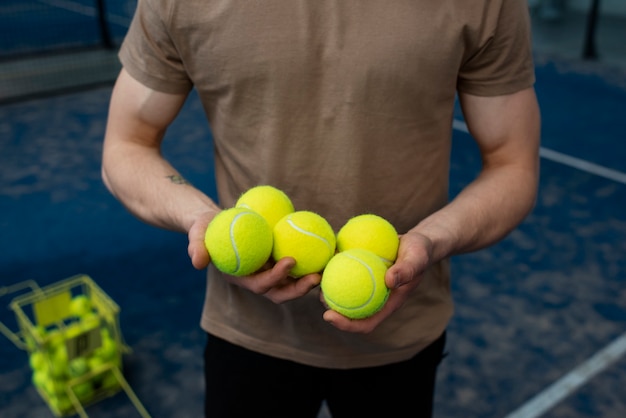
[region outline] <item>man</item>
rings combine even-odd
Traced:
[[[143,222],[188,234],[191,263],[200,270],[208,266],[207,293],[200,326],[209,334],[205,355],[206,417],[315,417],[324,399],[334,417],[431,417],[436,372],[445,345],[445,330],[453,311],[448,264],[450,256],[484,248],[503,238],[520,223],[533,207],[538,180],[539,114],[534,87],[527,0],[465,1],[301,0],[205,1],[141,0],[119,56],[124,67],[113,90],[103,152],[103,179],[110,191]],[[205,228],[220,209],[232,206],[241,193],[258,184],[270,184],[288,193],[296,208],[319,212],[336,230],[352,216],[371,212],[390,220],[402,236],[398,258],[386,275],[386,283],[392,290],[384,309],[370,318],[353,321],[325,308],[320,300],[319,273],[296,279],[287,276],[294,260],[288,257],[249,277],[237,278],[221,274],[211,264],[203,242]],[[213,133],[218,202],[180,179],[180,173],[160,153],[161,142],[192,88],[197,90]],[[457,96],[470,132],[482,153],[483,171],[460,193],[449,202],[448,179],[453,113]]]

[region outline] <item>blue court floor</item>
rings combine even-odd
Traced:
[[[456,312],[449,328],[447,356],[441,366],[436,397],[435,418],[626,418],[626,69],[554,57],[551,52],[537,55],[537,90],[543,117],[541,182],[537,204],[530,216],[507,238],[490,249],[454,258],[452,268]],[[0,287],[33,278],[41,287],[80,273],[89,274],[120,306],[121,332],[132,351],[123,359],[126,378],[153,418],[201,417],[203,388],[201,359],[204,337],[198,325],[204,287],[204,273],[193,270],[186,255],[186,237],[144,225],[128,214],[101,184],[99,163],[110,85],[99,88],[2,105],[0,115]],[[165,152],[190,181],[214,197],[210,133],[197,98],[193,95],[168,135]],[[53,416],[32,385],[27,354],[0,334],[0,418],[45,418]],[[450,192],[455,193],[479,170],[479,158],[459,113],[455,122]],[[87,408],[90,417],[136,417],[140,416],[123,393]],[[12,298],[0,296],[0,321],[14,328],[14,314],[8,307]],[[324,409],[319,417],[329,417]]]

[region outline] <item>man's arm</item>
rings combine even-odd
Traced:
[[[160,151],[162,141],[168,126],[175,118],[185,102],[186,96],[161,93],[148,88],[131,77],[126,71],[122,70],[114,87],[110,104],[102,158],[102,177],[105,184],[112,194],[132,213],[144,222],[163,228],[187,233],[199,213],[219,211],[217,205],[205,194],[183,181],[180,173],[163,158]]]
[[[195,268],[200,269],[206,268],[210,261],[204,242],[206,228],[215,215],[221,210],[215,202],[202,192],[184,181],[177,170],[162,157],[160,150],[162,141],[167,128],[175,118],[185,102],[186,95],[174,95],[157,92],[143,85],[122,70],[114,88],[111,100],[102,158],[102,178],[108,189],[130,212],[143,221],[158,227],[186,233],[189,239],[188,253]],[[278,304],[302,296],[318,285],[321,278],[320,274],[311,274],[296,280],[287,276],[296,261],[287,257],[255,275],[254,279],[234,277],[227,279],[232,283],[264,296]]]
[[[425,219],[411,231],[426,236],[433,244],[433,259],[438,260],[453,255],[482,249],[502,239],[524,220],[535,204],[539,175],[540,116],[534,89],[530,88],[510,95],[491,97],[481,97],[460,93],[460,101],[469,131],[478,145],[482,159],[482,168],[478,177],[459,193],[449,205]]]
[[[111,99],[102,156],[102,179],[107,188],[130,212],[142,221],[161,228],[188,233],[190,242],[188,250],[193,265],[200,270],[208,265],[209,258],[203,244],[203,235],[207,225],[219,209],[216,203],[202,192],[185,182],[180,173],[161,156],[161,144],[168,126],[178,114],[186,99],[186,95],[173,95],[154,91],[132,78],[126,71],[122,70],[114,87]]]
[[[429,216],[402,236],[397,260],[386,273],[386,285],[393,289],[386,304],[379,313],[365,320],[351,321],[330,310],[325,313],[325,319],[341,329],[353,332],[369,333],[388,316],[400,307],[419,283],[425,270],[434,263],[453,255],[482,249],[500,240],[520,224],[532,209],[536,198],[539,173],[540,117],[534,89],[530,88],[510,95],[491,97],[481,97],[460,93],[460,100],[469,130],[479,147],[482,158],[482,169],[479,175],[445,207]]]

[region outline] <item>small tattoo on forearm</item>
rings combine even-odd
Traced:
[[[190,184],[186,179],[179,175],[170,175],[165,177],[169,178],[172,183],[179,184]]]

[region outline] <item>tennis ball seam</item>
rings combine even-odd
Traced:
[[[304,229],[298,226],[292,219],[287,219],[287,223],[297,231],[303,234],[319,240],[323,242],[328,250],[332,253],[332,247],[333,247],[329,241],[325,238],[321,236],[310,231]]]
[[[217,269],[227,274],[238,276],[250,274],[257,270],[268,260],[272,249],[272,234],[271,229],[264,218],[258,213],[248,209],[232,207],[221,212],[209,223],[205,233],[205,245],[213,263]]]
[[[292,277],[298,278],[307,274],[321,272],[335,253],[336,236],[331,226],[325,218],[316,212],[308,211],[296,211],[281,218],[273,228],[274,244],[272,251],[273,260],[277,261],[287,256],[294,258],[296,263],[289,273]]]
[[[236,266],[232,273],[237,273],[241,267],[241,260],[238,246],[236,240],[235,233],[234,231],[238,220],[243,216],[249,214],[243,212],[236,215],[231,222],[229,228],[229,238],[231,242],[231,246],[233,250],[234,256],[235,254]]]

